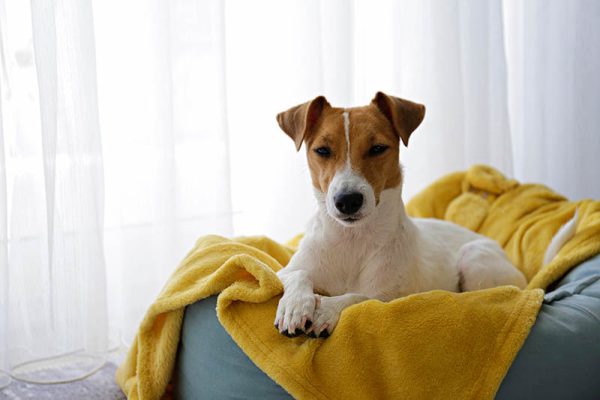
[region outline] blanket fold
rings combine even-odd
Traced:
[[[127,358],[117,371],[116,380],[130,399],[158,399],[164,395],[174,367],[185,306],[218,293],[217,314],[223,327],[253,362],[293,396],[300,399],[433,398],[491,399],[535,321],[546,287],[578,263],[600,252],[600,203],[588,200],[573,204],[542,185],[522,185],[487,166],[474,166],[470,170],[449,175],[437,181],[412,199],[406,207],[411,216],[447,219],[491,237],[503,246],[511,259],[526,275],[530,282],[527,291],[508,286],[474,292],[458,293],[435,291],[411,295],[388,303],[372,300],[355,305],[345,310],[335,331],[329,339],[313,339],[303,336],[292,339],[280,335],[273,326],[276,308],[283,288],[275,273],[287,264],[294,252],[294,246],[279,244],[265,237],[245,237],[232,240],[216,236],[202,237],[173,274],[156,300],[147,311]],[[543,253],[555,232],[573,216],[577,207],[580,216],[574,238],[569,241],[550,264],[542,265]]]

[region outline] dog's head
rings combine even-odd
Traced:
[[[348,109],[332,107],[324,97],[320,96],[309,102],[299,105],[277,115],[277,121],[284,132],[294,140],[297,150],[305,143],[308,161],[313,183],[318,199],[324,202],[328,214],[345,226],[355,225],[358,221],[366,219],[378,205],[382,191],[400,186],[402,178],[399,160],[399,152],[400,140],[407,146],[410,135],[422,122],[425,112],[425,106],[378,92],[369,105]]]

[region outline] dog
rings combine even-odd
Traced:
[[[403,177],[399,154],[401,141],[407,147],[411,135],[425,118],[424,105],[378,92],[368,106],[349,108],[332,107],[323,95],[278,114],[277,120],[282,130],[294,141],[297,151],[305,144],[314,193],[318,203],[318,210],[309,223],[304,237],[288,265],[277,273],[284,287],[284,294],[279,302],[274,325],[284,336],[293,337],[304,333],[314,337],[327,337],[333,332],[343,309],[371,298],[386,302],[409,294],[437,289],[455,292],[477,290],[503,285],[526,286],[526,278],[510,261],[497,242],[453,223],[432,219],[411,218],[407,216],[401,196]]]

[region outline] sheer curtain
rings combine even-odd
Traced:
[[[509,101],[513,142],[514,171],[517,177],[526,181],[543,182],[572,198],[600,198],[599,158],[600,144],[600,49],[600,3],[592,0],[581,0],[564,2],[536,0],[530,1],[509,0],[504,2],[505,14],[505,29],[509,75]]]
[[[23,379],[32,379],[27,371],[31,360],[52,358],[58,354],[76,356],[78,361],[94,366],[102,361],[90,355],[106,350],[108,345],[107,291],[103,242],[103,167],[97,103],[94,40],[91,5],[84,2],[65,3],[40,1],[31,3],[31,9],[23,2],[2,3],[2,107],[3,139],[0,144],[3,156],[2,214],[8,215],[1,229],[7,233],[3,243],[6,264],[2,271],[4,293],[3,326],[5,347],[2,351],[2,363]],[[69,379],[68,374],[53,376],[53,380]]]
[[[21,379],[41,380],[39,359],[67,357],[81,366],[52,375],[51,380],[68,380],[99,368],[105,351],[129,344],[146,307],[197,237],[210,233],[225,235],[265,234],[282,241],[301,231],[315,206],[303,152],[297,153],[275,122],[275,113],[323,93],[335,106],[365,105],[378,89],[427,104],[426,121],[400,155],[406,168],[405,199],[439,176],[477,162],[488,163],[519,179],[543,182],[572,197],[600,197],[600,188],[593,172],[598,170],[600,81],[597,77],[600,5],[593,2],[499,2],[412,0],[356,1],[130,0],[0,0],[0,368]]]

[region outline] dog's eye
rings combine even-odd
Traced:
[[[331,151],[329,147],[323,146],[324,147],[320,147],[314,150],[318,155],[324,158],[329,158],[331,155]]]
[[[372,156],[376,156],[381,154],[385,152],[388,148],[388,146],[382,145],[373,145],[369,150],[369,155]]]

